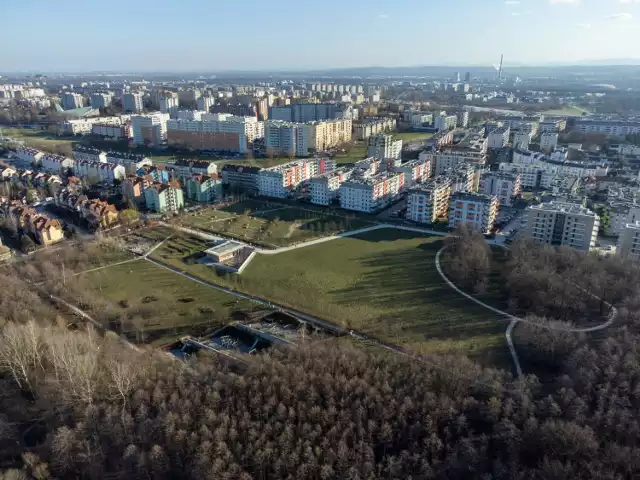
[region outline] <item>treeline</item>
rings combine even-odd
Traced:
[[[375,479],[379,478],[606,479],[636,478],[640,473],[640,431],[637,390],[640,368],[629,364],[628,356],[637,354],[637,337],[608,342],[596,351],[584,347],[573,353],[567,363],[568,374],[559,375],[553,391],[545,391],[532,376],[515,385],[506,373],[482,369],[465,359],[432,359],[428,364],[393,355],[381,356],[347,347],[324,344],[291,348],[252,358],[241,369],[219,357],[202,356],[191,365],[134,351],[111,338],[101,338],[90,332],[73,332],[51,327],[38,327],[34,322],[4,330],[0,349],[4,367],[2,406],[12,417],[2,417],[0,447],[5,465],[13,461],[3,478],[66,478]],[[7,362],[7,345],[20,345],[27,354]],[[39,436],[29,430],[38,424]]]

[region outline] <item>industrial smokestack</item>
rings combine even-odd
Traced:
[[[503,54],[501,54],[501,58],[498,71],[498,79],[501,80],[502,80],[502,76],[503,60]]]

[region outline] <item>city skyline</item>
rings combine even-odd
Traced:
[[[392,4],[378,0],[345,4],[330,0],[323,9],[286,0],[276,9],[267,9],[257,0],[248,0],[241,5],[230,3],[212,5],[201,0],[186,0],[179,2],[143,0],[134,4],[120,0],[113,0],[106,12],[99,4],[88,4],[73,0],[62,0],[53,6],[42,0],[29,0],[5,6],[2,37],[7,45],[20,45],[6,50],[0,57],[4,71],[209,71],[213,72],[236,71],[297,70],[383,66],[455,65],[490,66],[498,62],[500,52],[505,54],[505,64],[535,65],[566,64],[622,59],[632,62],[636,54],[634,46],[640,38],[640,3],[627,0],[495,0],[481,3],[468,0],[456,0],[443,5],[429,5],[417,0],[400,0]],[[54,35],[56,46],[50,49],[53,28],[60,30]],[[25,18],[30,20],[31,30],[25,35]],[[82,18],[71,27],[69,21]]]

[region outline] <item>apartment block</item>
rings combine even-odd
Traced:
[[[521,131],[514,134],[513,145],[514,148],[524,150],[528,150],[530,143],[532,139],[532,134],[529,132],[525,132]]]
[[[163,145],[167,140],[167,122],[170,118],[168,113],[155,112],[157,113],[142,115],[132,115],[131,120],[132,136],[134,144],[155,147]]]
[[[546,153],[550,153],[554,151],[557,145],[558,141],[558,133],[554,132],[546,132],[541,134],[540,141],[540,150]]]
[[[202,96],[196,101],[198,110],[207,112],[208,113],[210,112],[211,108],[215,103],[215,98],[211,96]]]
[[[356,140],[366,140],[370,137],[385,132],[396,130],[396,122],[394,118],[382,118],[371,121],[366,121],[362,123],[353,125],[353,134]]]
[[[407,208],[406,219],[416,222],[429,224],[435,222],[439,218],[446,217],[448,213],[449,201],[451,194],[451,179],[444,177],[437,177],[428,180],[411,188],[408,192],[407,199]]]
[[[121,183],[120,187],[122,194],[125,198],[129,199],[138,205],[144,205],[145,203],[144,188],[145,190],[145,180],[141,177],[134,175],[130,175],[124,179]]]
[[[173,94],[165,94],[158,99],[159,108],[162,113],[167,113],[172,117],[176,115],[180,107],[179,102],[177,95]],[[203,110],[202,108],[198,110]]]
[[[439,132],[451,130],[456,128],[458,119],[456,115],[439,115],[434,118],[433,123],[434,128]]]
[[[201,120],[168,120],[167,125],[167,142],[171,146],[193,150],[238,153],[246,153],[249,149],[249,144],[255,140],[264,136],[264,124],[253,117],[239,117],[228,114],[205,114],[201,114]]]
[[[259,190],[258,175],[261,169],[257,167],[253,167],[240,165],[225,164],[221,171],[222,179],[222,183],[231,187],[250,192],[256,192]]]
[[[433,121],[433,115],[431,114],[417,113],[412,114],[410,119],[412,128],[417,129],[422,128],[425,126],[429,126]]]
[[[97,136],[108,138],[129,140],[132,136],[132,131],[130,125],[126,124],[122,124],[120,125],[105,123],[99,121],[91,124],[91,134]]]
[[[116,180],[122,180],[126,175],[126,171],[124,166],[111,163],[81,160],[75,162],[73,169],[74,175],[94,183],[102,182],[107,183],[112,183]]]
[[[66,92],[61,95],[61,101],[63,110],[71,110],[84,107],[84,101],[82,95],[76,93],[70,92]]]
[[[122,99],[123,109],[127,112],[138,113],[142,112],[144,108],[143,101],[143,94],[139,92],[133,92],[131,93],[125,93]]]
[[[636,221],[635,223],[630,223],[626,225],[619,238],[617,250],[617,255],[623,258],[635,261],[640,260],[640,221]]]
[[[309,200],[314,204],[327,206],[337,199],[340,187],[344,182],[349,180],[354,173],[354,169],[344,169],[339,169],[314,177],[309,180],[309,186],[308,190]]]
[[[184,181],[185,192],[188,199],[196,202],[205,203],[212,203],[222,195],[222,184],[217,176],[197,175],[193,175]]]
[[[448,177],[451,181],[451,185],[452,193],[459,192],[467,192],[472,193],[478,191],[479,177],[479,171],[474,166],[467,164],[460,164],[444,172],[444,176]]]
[[[296,104],[269,108],[269,119],[290,122],[297,122],[302,123],[338,119],[353,119],[353,109],[351,105],[338,103],[298,103]]]
[[[305,156],[309,155],[310,143],[310,131],[304,124],[298,123],[285,122],[277,120],[270,120],[265,123],[265,147],[268,154],[291,156]]]
[[[351,176],[353,177],[342,184],[339,189],[339,198],[341,208],[368,213],[374,212],[387,206],[400,197],[403,191],[404,179],[404,173],[387,172],[383,172],[370,177]]]
[[[393,166],[389,169],[397,173],[401,172],[404,173],[404,188],[408,189],[412,187],[417,183],[421,183],[431,177],[431,164],[430,160],[423,160],[418,159],[409,161],[398,166]]]
[[[521,193],[522,184],[521,175],[517,173],[491,172],[481,173],[479,184],[479,193],[494,195],[498,198],[500,205],[507,206],[512,206],[515,200]]]
[[[112,103],[113,99],[112,95],[108,93],[93,93],[90,98],[91,106],[96,109],[109,107]]]
[[[387,159],[401,159],[402,146],[403,144],[402,140],[394,140],[394,136],[386,134],[380,133],[369,138],[367,144],[368,148],[367,153],[367,157],[375,157],[382,160]]]
[[[213,176],[217,174],[217,165],[213,162],[202,160],[180,159],[171,164],[167,164],[166,167],[174,172],[177,177],[183,179],[196,175]]]
[[[455,228],[461,224],[465,224],[475,231],[480,232],[485,234],[489,234],[493,228],[498,212],[499,205],[498,200],[495,196],[475,193],[459,192],[455,192],[451,197],[449,204],[449,228]]]
[[[36,149],[23,146],[19,146],[16,150],[15,156],[24,162],[28,162],[34,166],[38,166],[41,164],[41,160],[45,153]]]
[[[39,164],[44,171],[58,174],[63,173],[68,170],[73,169],[74,165],[74,160],[67,158],[63,156],[52,154],[44,154],[40,159]]]
[[[587,252],[595,246],[600,223],[599,216],[594,212],[579,204],[553,201],[529,207],[526,212],[527,220],[525,235],[536,243],[554,245],[558,246],[563,245],[571,247],[583,252]]]
[[[287,198],[303,183],[318,175],[331,171],[335,168],[335,164],[333,160],[326,158],[314,158],[294,161],[274,167],[262,169],[258,174],[258,186],[260,195],[281,198]]]
[[[543,133],[563,132],[566,128],[567,123],[566,119],[552,119],[550,120],[546,120],[539,122],[539,131]],[[578,125],[582,122],[578,121],[577,123]],[[587,133],[586,131],[582,133]]]
[[[501,148],[507,145],[509,141],[510,135],[510,128],[502,126],[494,129],[489,132],[488,139],[488,148]]]
[[[317,152],[321,152],[342,145],[351,141],[352,135],[352,119],[338,119],[319,122],[312,122],[305,124],[309,130],[309,148]]]
[[[176,212],[183,208],[184,208],[184,196],[183,191],[178,185],[163,183],[155,183],[150,185],[144,190],[145,202],[147,208],[151,211],[161,213],[172,212]]]

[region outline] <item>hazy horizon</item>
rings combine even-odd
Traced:
[[[327,0],[320,9],[314,4],[284,0],[276,7],[266,9],[260,1],[213,3],[202,0],[140,0],[136,2],[113,0],[108,5],[69,0],[22,0],[3,7],[3,28],[0,35],[6,47],[0,55],[0,68],[6,72],[55,72],[120,71],[147,72],[297,71],[385,66],[392,68],[415,66],[492,67],[504,53],[506,65],[529,66],[569,65],[618,59],[633,59],[637,54],[635,47],[640,40],[640,2],[613,0],[492,0],[486,2],[459,0],[431,5],[419,0],[399,0],[392,4],[381,0],[342,2]]]

